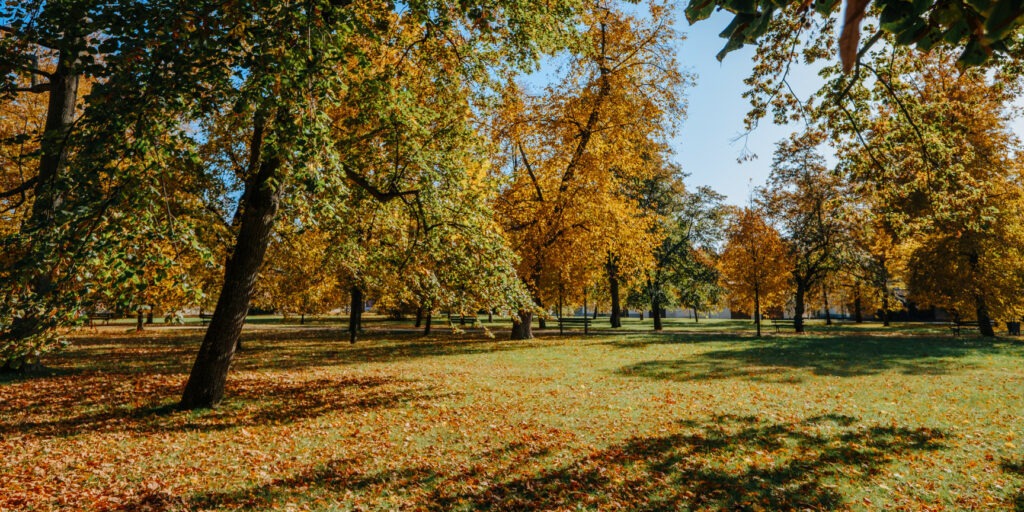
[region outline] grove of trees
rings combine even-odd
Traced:
[[[753,317],[759,336],[766,311],[789,312],[801,333],[808,310],[848,310],[857,322],[873,316],[885,322],[907,302],[979,323],[981,334],[993,336],[996,322],[1018,321],[1024,312],[1024,179],[1020,142],[1011,129],[1021,88],[1020,9],[1003,0],[966,4],[847,0],[841,19],[839,0],[810,2],[690,0],[684,15],[695,23],[720,7],[734,14],[721,56],[745,44],[758,44],[749,90],[751,131],[764,116],[802,127],[776,147],[768,182],[740,209],[710,188],[688,186],[669,144],[684,119],[692,76],[676,58],[676,6],[658,1],[556,0],[546,2],[337,0],[224,2],[25,0],[5,3],[0,19],[0,356],[5,371],[31,371],[95,310],[114,310],[157,317],[197,309],[214,312],[181,397],[181,408],[206,408],[220,403],[247,313],[253,305],[300,319],[347,308],[350,342],[357,342],[365,302],[383,313],[412,314],[429,334],[433,315],[502,312],[511,318],[511,339],[531,339],[533,328],[599,297],[608,305],[610,328],[620,328],[625,308],[649,312],[653,329],[662,330],[662,309],[675,306],[700,314],[728,307]],[[786,79],[796,61],[825,64],[820,89],[807,99],[795,96]],[[558,77],[542,88],[526,78],[544,62],[559,60]]]

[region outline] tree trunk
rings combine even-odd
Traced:
[[[823,289],[823,299],[825,311],[826,326],[832,326],[832,321],[829,302],[827,289]]]
[[[598,316],[598,308],[596,304],[591,318],[596,320]]]
[[[533,338],[532,329],[533,312],[528,310],[520,310],[518,314],[518,322],[513,322],[510,340],[524,340]]]
[[[693,307],[693,311],[695,323],[699,323],[698,309],[695,307]]]
[[[136,332],[140,332],[144,330],[144,314],[141,308],[137,310],[137,315]]]
[[[762,333],[761,330],[760,298],[759,290],[759,286],[755,285],[754,306],[754,318],[756,330],[756,337],[760,338]]]
[[[991,319],[988,312],[987,304],[983,295],[977,293],[975,296],[977,321],[979,326],[979,332],[982,336],[989,337],[994,337],[995,334]]]
[[[806,289],[801,281],[797,281],[796,285],[794,311],[794,329],[796,333],[804,333],[804,325],[803,318],[805,307],[805,297]]]
[[[421,306],[417,308],[416,312],[415,323],[414,327],[418,328],[421,327],[423,316],[423,307]]]
[[[889,305],[889,296],[887,287],[883,288],[882,303],[882,308],[883,326],[890,326]]]
[[[858,286],[855,291],[854,304],[854,319],[857,324],[863,323],[862,301],[860,293],[860,287]]]
[[[152,325],[153,323],[154,311],[153,313],[154,307],[151,306],[150,310],[147,312],[146,321],[145,323],[148,324]]]
[[[255,283],[266,253],[279,207],[282,176],[282,159],[276,154],[264,159],[260,159],[264,122],[257,113],[250,159],[258,163],[258,172],[247,181],[240,203],[241,214],[239,230],[234,248],[225,266],[225,276],[217,304],[179,404],[182,409],[214,408],[223,398],[227,375],[249,307]]]
[[[68,141],[74,122],[79,78],[77,74],[80,40],[74,40],[70,49],[60,51],[56,68],[48,79],[50,85],[47,108],[31,211],[22,229],[23,233],[29,235],[53,226],[57,212],[63,204],[60,182],[65,179],[64,172],[69,154]],[[56,327],[55,322],[47,315],[38,315],[30,312],[20,317],[15,317],[0,340],[18,341],[39,334]],[[49,301],[53,299],[57,269],[51,265],[41,264],[32,253],[31,246],[27,257],[33,260],[26,266],[34,272],[29,283],[31,296]]]
[[[663,329],[661,310],[661,305],[659,300],[656,294],[652,299],[652,317],[654,321],[654,331],[662,331]]]
[[[424,324],[424,336],[429,336],[431,332],[432,316],[432,310],[427,309]]]
[[[359,286],[353,286],[351,289],[351,297],[350,312],[349,327],[350,343],[354,344],[357,340],[358,333],[361,329],[361,318],[364,307],[363,292]]]
[[[621,309],[619,284],[618,267],[613,258],[610,258],[606,265],[609,282],[609,288],[611,299],[610,322],[611,328],[621,328],[622,324],[621,319]]]

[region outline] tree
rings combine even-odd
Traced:
[[[30,0],[10,3],[0,22],[0,101],[19,103],[28,95],[41,94],[47,96],[46,121],[41,132],[25,132],[22,138],[39,150],[30,156],[37,164],[14,189],[0,191],[4,198],[16,193],[26,209],[16,230],[7,231],[0,243],[5,249],[0,274],[5,292],[0,300],[0,355],[9,369],[33,367],[47,350],[62,343],[62,330],[79,324],[100,290],[125,289],[125,283],[145,281],[144,273],[156,271],[150,266],[125,264],[145,251],[139,247],[188,245],[194,230],[174,214],[173,183],[189,183],[197,170],[184,156],[189,141],[177,107],[180,95],[166,92],[168,84],[186,82],[185,69],[208,70],[204,67],[145,68],[158,39],[172,39],[181,31],[170,27],[185,20],[167,15],[168,5],[157,3],[71,1],[41,2]],[[144,260],[168,267],[173,262],[155,249]],[[136,78],[145,75],[150,87],[137,87]]]
[[[649,252],[650,243],[644,223],[649,222],[622,191],[624,181],[651,173],[650,156],[660,151],[663,138],[684,111],[683,89],[690,77],[679,71],[669,43],[674,36],[671,12],[664,6],[650,4],[650,19],[631,16],[600,3],[584,12],[585,33],[562,81],[548,88],[540,99],[526,97],[518,86],[507,87],[496,136],[503,146],[502,167],[511,178],[495,207],[520,259],[519,270],[540,311],[568,294],[577,295],[607,272],[614,279]],[[530,338],[533,309],[520,310],[512,335],[514,339]]]
[[[936,51],[926,56],[903,51],[883,58],[878,54],[876,63],[890,77],[886,84],[878,84],[872,97],[877,113],[867,121],[865,137],[871,144],[872,153],[865,149],[857,151],[853,177],[873,194],[874,208],[894,229],[908,255],[906,280],[912,300],[946,308],[961,318],[977,318],[983,335],[994,335],[990,319],[1019,317],[1022,303],[1014,288],[1020,286],[1021,264],[1016,252],[1021,245],[1020,189],[1021,169],[1014,156],[1020,145],[1009,129],[1009,104],[1014,100],[1015,82],[1001,76],[987,77],[984,70],[954,70],[952,56]]]
[[[336,274],[327,265],[330,239],[325,233],[315,228],[305,227],[278,229],[276,238],[268,250],[268,255],[257,285],[253,303],[259,307],[280,312],[284,317],[300,316],[300,323],[304,323],[305,315],[317,315],[326,313],[338,305],[341,287]]]
[[[532,62],[541,46],[552,42],[552,35],[571,12],[571,3],[556,3],[542,8],[499,3],[485,9],[467,3],[450,9],[436,9],[431,2],[408,2],[399,10],[387,2],[339,2],[317,1],[282,10],[277,2],[233,4],[228,9],[218,2],[194,8],[203,11],[204,30],[189,37],[187,48],[214,49],[212,68],[231,72],[210,82],[209,96],[220,97],[219,112],[237,112],[248,125],[248,164],[239,179],[245,185],[238,207],[238,237],[225,268],[225,280],[215,312],[184,391],[180,407],[188,409],[214,406],[222,399],[226,377],[256,279],[287,191],[302,190],[315,193],[333,179],[363,189],[380,202],[414,198],[415,191],[396,188],[405,166],[363,167],[361,142],[409,136],[415,145],[434,132],[438,112],[469,111],[466,95],[474,90],[467,82],[488,80],[497,67]],[[462,98],[417,96],[415,88],[394,87],[395,78],[404,75],[430,80]],[[458,176],[458,167],[443,166],[444,175],[432,175],[433,182]],[[450,129],[464,129],[468,118],[464,117]],[[406,135],[403,129],[430,128]],[[417,165],[415,171],[433,170]]]
[[[777,146],[768,185],[761,193],[766,212],[780,224],[791,267],[791,279],[794,289],[794,324],[796,333],[804,332],[803,319],[807,294],[835,270],[838,264],[839,239],[845,231],[843,210],[847,197],[844,178],[827,168],[824,159],[816,150],[823,138],[822,133],[806,132],[780,142]]]
[[[660,171],[633,188],[638,204],[657,222],[652,227],[652,235],[659,237],[653,252],[654,263],[644,274],[644,278],[637,284],[636,291],[645,298],[642,302],[652,307],[654,330],[662,330],[660,311],[667,306],[678,304],[700,311],[718,303],[721,295],[717,265],[717,245],[722,241],[727,208],[723,204],[724,196],[707,187],[699,187],[693,191],[686,190],[683,182],[685,175],[675,165],[663,165]]]
[[[720,262],[722,275],[733,310],[752,311],[758,338],[761,334],[761,310],[766,307],[781,306],[788,289],[787,275],[791,272],[785,246],[779,234],[765,219],[763,213],[753,207],[741,208],[730,221],[727,230],[727,240]]]

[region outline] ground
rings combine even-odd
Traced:
[[[375,324],[357,345],[348,345],[342,325],[301,327],[255,322],[231,373],[227,401],[217,410],[194,412],[173,410],[202,333],[198,328],[156,328],[138,335],[121,326],[75,334],[70,350],[47,361],[53,374],[0,380],[0,510],[206,510],[210,509],[425,510],[672,510],[944,510],[995,509],[1024,510],[1024,344],[1010,338],[953,337],[939,327],[815,326],[809,335],[773,334],[755,340],[746,323],[723,321],[700,324],[669,322],[670,334],[650,334],[634,319],[623,334],[544,336],[529,343],[491,339],[472,329],[454,335],[442,329],[429,339],[398,331],[396,324]]]

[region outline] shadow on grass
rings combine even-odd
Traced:
[[[1016,461],[1006,459],[1000,462],[1001,469],[1005,472],[1015,474],[1020,476],[1024,476],[1024,459]],[[1014,510],[1018,512],[1024,512],[1024,487],[1016,490],[1016,492],[1012,499],[1013,500]]]
[[[677,332],[624,333],[606,333],[602,332],[594,336],[604,344],[616,348],[629,349],[655,345],[678,344],[691,344],[746,341],[753,342],[759,340],[749,333],[715,332],[695,332],[691,333]]]
[[[696,427],[681,425],[683,433],[661,436],[635,437],[556,467],[535,472],[525,466],[555,447],[510,442],[505,449],[481,453],[469,467],[457,463],[365,470],[365,460],[335,460],[253,488],[194,496],[190,503],[196,508],[231,508],[264,509],[312,496],[330,500],[342,497],[371,500],[365,507],[388,506],[371,501],[379,496],[399,496],[403,506],[419,510],[551,510],[573,505],[593,509],[620,508],[625,504],[631,510],[713,509],[740,510],[833,509],[847,501],[834,483],[846,479],[866,481],[883,470],[886,464],[912,452],[943,449],[944,434],[937,430],[858,424],[857,418],[832,415],[812,418],[799,422],[774,424],[749,417],[720,416]]]
[[[696,354],[688,359],[645,361],[621,368],[616,372],[623,375],[685,381],[691,380],[744,378],[777,382],[800,382],[798,377],[786,374],[786,370],[806,370],[816,375],[844,377],[871,375],[885,371],[894,370],[910,375],[941,375],[969,367],[973,364],[956,360],[976,353],[993,352],[999,349],[998,342],[978,339],[973,340],[938,338],[840,337],[801,336],[797,337],[768,339],[752,342],[733,349],[715,350]],[[702,337],[696,341],[708,341]]]
[[[243,336],[244,350],[237,354],[227,386],[225,402],[219,409],[197,413],[172,413],[203,334],[187,331],[75,338],[71,349],[52,358],[56,365],[49,371],[0,381],[0,437],[17,435],[60,436],[99,431],[218,430],[237,426],[296,422],[337,409],[368,409],[392,407],[405,402],[441,398],[422,383],[385,376],[361,377],[356,376],[313,379],[276,372],[282,370],[337,366],[378,361],[393,362],[417,358],[485,353],[526,348],[530,343],[499,342],[483,337],[466,336],[462,339],[399,336],[369,333],[356,345],[338,341],[339,332],[320,330],[299,331],[287,330],[246,331]]]
[[[535,345],[527,342],[515,342],[492,339],[478,333],[468,334],[455,338],[449,335],[434,337],[423,337],[416,334],[398,334],[386,332],[366,332],[355,345],[347,342],[347,334],[341,331],[319,330],[315,331],[264,331],[247,333],[243,340],[244,349],[236,358],[235,366],[239,369],[285,369],[312,366],[330,366],[371,362],[395,362],[428,357],[481,354],[525,349]]]
[[[51,381],[31,395],[0,403],[0,437],[27,435],[44,437],[77,435],[86,432],[134,432],[149,433],[167,431],[214,431],[246,426],[259,426],[294,423],[339,409],[347,412],[391,408],[410,402],[427,402],[452,396],[437,393],[434,388],[419,382],[379,376],[355,376],[304,380],[260,377],[236,378],[228,381],[228,401],[219,409],[182,413],[174,408],[183,383],[181,378],[168,379],[158,376],[122,381],[106,374]],[[64,387],[69,388],[67,393],[59,392]]]

